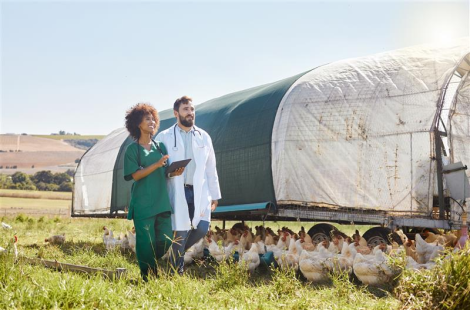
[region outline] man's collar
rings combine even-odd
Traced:
[[[177,125],[179,124],[176,125],[177,127],[180,131],[181,132],[188,133],[194,131],[194,126],[192,126],[190,130],[187,132],[179,126]]]

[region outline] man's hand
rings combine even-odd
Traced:
[[[213,211],[217,208],[218,204],[218,201],[216,200],[212,200],[211,207],[211,211]]]

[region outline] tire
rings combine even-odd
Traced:
[[[418,233],[422,234],[425,230],[427,230],[437,235],[441,235],[441,232],[436,229],[432,228],[415,228],[411,229],[410,233]]]
[[[331,240],[331,237],[330,232],[333,230],[337,230],[337,228],[332,225],[324,223],[320,223],[322,224],[317,224],[312,227],[308,232],[309,235],[312,239],[313,243],[318,244],[324,241],[327,241],[328,245]]]
[[[372,247],[372,248],[382,243],[385,243],[389,245],[392,244],[390,240],[392,236],[392,230],[386,227],[374,227],[370,229],[365,233],[364,233],[362,237],[367,241],[368,246]]]

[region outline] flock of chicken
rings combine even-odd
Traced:
[[[103,241],[107,250],[113,250],[119,248],[123,250],[131,250],[135,253],[136,238],[136,234],[134,226],[132,230],[127,232],[126,234],[123,233],[122,232],[118,238],[114,238],[113,231],[109,229],[105,226],[103,226],[104,233],[103,234]]]
[[[331,242],[327,241],[315,244],[303,227],[297,234],[285,226],[276,233],[269,227],[255,226],[255,233],[247,226],[241,223],[236,223],[231,229],[221,229],[217,226],[185,253],[184,258],[186,265],[205,256],[205,250],[218,262],[233,259],[234,253],[238,252],[238,263],[252,273],[260,265],[263,255],[272,255],[275,262],[280,268],[299,270],[307,280],[314,282],[320,282],[328,279],[331,274],[340,271],[354,274],[363,284],[374,285],[388,282],[397,272],[390,260],[394,257],[404,255],[406,259],[406,268],[416,270],[433,268],[436,264],[436,258],[443,254],[445,248],[454,246],[457,242],[457,237],[453,234],[438,235],[428,231],[423,233],[424,239],[419,233],[415,235],[415,240],[411,240],[400,230],[394,231],[401,240],[402,246],[394,241],[389,245],[383,243],[373,248],[368,247],[366,240],[356,231],[352,238],[337,230],[331,230]],[[103,241],[108,251],[116,249],[131,250],[135,252],[136,238],[134,228],[116,238],[111,230],[104,226]],[[45,241],[51,244],[63,244],[65,240],[65,234],[48,237]],[[12,241],[15,257],[19,254],[16,245],[18,240],[16,236]],[[3,229],[11,229],[10,225],[2,222]],[[0,255],[8,250],[0,247]],[[164,258],[170,257],[168,252]]]
[[[252,273],[260,264],[260,256],[272,251],[274,259],[279,267],[283,269],[289,268],[300,271],[308,281],[319,282],[328,279],[331,273],[342,271],[355,274],[362,283],[374,285],[388,282],[398,271],[393,266],[391,258],[406,254],[406,267],[412,269],[430,269],[434,267],[436,258],[443,253],[446,246],[453,246],[458,238],[450,232],[445,235],[436,235],[431,232],[426,232],[424,240],[419,233],[414,240],[409,240],[401,230],[395,231],[404,245],[393,242],[391,246],[384,243],[372,248],[367,245],[367,241],[357,231],[351,238],[336,230],[331,232],[331,242],[325,241],[316,245],[302,227],[300,232],[296,233],[285,227],[275,233],[269,227],[255,226],[256,232],[253,234],[250,228],[240,223],[234,225],[231,229],[225,230],[215,227],[215,231],[210,230],[206,236],[185,253],[185,263],[190,263],[195,259],[203,257],[205,248],[207,248],[211,256],[218,262],[230,259],[235,251],[239,254],[238,264],[242,265]]]

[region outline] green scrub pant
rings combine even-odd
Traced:
[[[136,232],[136,254],[143,279],[147,280],[149,272],[150,271],[157,275],[157,264],[156,260],[160,258],[165,254],[172,243],[171,239],[173,235],[171,220],[171,212],[164,212],[154,216],[140,220],[133,219]]]

